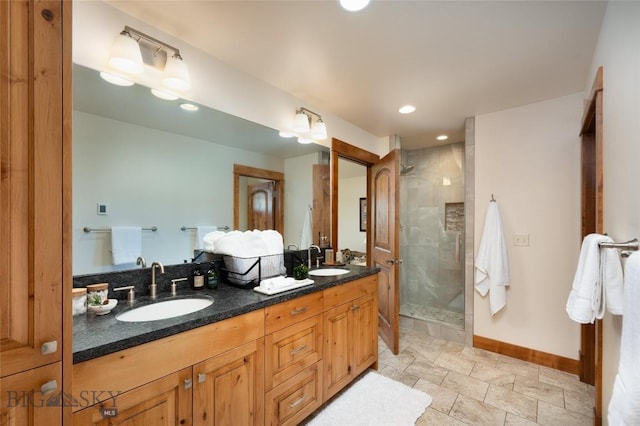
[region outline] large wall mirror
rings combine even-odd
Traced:
[[[196,245],[194,227],[204,225],[234,228],[234,164],[281,173],[288,183],[282,195],[285,208],[281,225],[286,243],[299,243],[299,230],[304,220],[305,207],[312,203],[311,167],[319,160],[318,152],[327,149],[317,145],[301,145],[290,139],[281,139],[276,131],[234,116],[202,106],[198,112],[183,111],[179,106],[180,101],[164,101],[155,97],[144,86],[120,87],[104,82],[94,70],[74,64],[73,73],[74,92],[73,121],[73,274],[77,275],[133,268],[137,265],[112,265],[110,249],[110,226],[141,226],[149,231],[143,231],[143,255],[148,263],[157,260],[169,265],[191,260]],[[92,232],[83,232],[84,227],[92,228]]]

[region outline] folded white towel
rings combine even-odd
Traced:
[[[570,318],[579,323],[592,323],[597,319],[604,317],[605,305],[612,314],[621,315],[623,308],[623,277],[621,264],[618,252],[614,249],[600,249],[599,242],[614,242],[610,237],[598,234],[589,234],[584,238],[571,291],[567,300],[566,309]]]
[[[207,234],[212,232],[217,231],[218,227],[216,226],[206,225],[208,226],[196,226],[196,237],[195,250],[200,250],[205,249],[204,238]]]
[[[287,287],[296,283],[293,277],[277,276],[260,281],[260,288],[268,291],[272,291]]]
[[[206,234],[203,238],[203,247],[206,252],[213,253],[215,252],[215,247],[217,240],[224,236],[226,233],[223,231],[214,231]]]
[[[640,299],[640,252],[635,252],[626,260],[624,276],[624,313],[622,324],[620,355],[618,371],[614,383],[613,391],[608,410],[608,424],[612,426],[628,426],[640,424],[640,365],[637,360],[640,353],[640,310],[637,303]]]
[[[494,315],[506,305],[506,286],[509,286],[509,267],[506,242],[504,236],[501,218],[498,207],[497,202],[493,201],[489,203],[486,215],[483,233],[481,239],[475,263],[476,276],[475,277],[475,290],[484,297],[489,291],[490,308],[491,314]]]
[[[111,233],[112,259],[114,265],[136,263],[138,257],[142,255],[142,231],[141,227],[111,227]]]

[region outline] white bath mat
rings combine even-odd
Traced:
[[[312,426],[354,426],[358,425],[393,426],[413,426],[417,420],[431,403],[433,399],[427,394],[372,371],[369,371],[315,416],[307,425]]]

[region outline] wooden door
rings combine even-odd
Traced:
[[[399,163],[399,149],[390,152],[371,168],[370,179],[371,197],[370,201],[371,239],[372,262],[374,267],[381,268],[378,277],[378,302],[379,332],[380,336],[394,354],[399,352],[399,262],[399,207],[398,173]]]
[[[321,242],[315,239],[320,235],[330,237],[331,221],[330,207],[331,203],[330,168],[328,164],[313,164],[313,200],[312,223],[312,239],[315,244],[321,245]]]
[[[582,175],[581,179],[582,193],[582,238],[591,233],[604,233],[603,220],[603,168],[602,164],[603,148],[603,70],[601,66],[597,72],[589,100],[584,110],[581,132],[581,163]],[[581,324],[580,380],[595,386],[595,405],[594,425],[602,425],[602,321],[598,320],[593,324]]]
[[[115,397],[107,399],[98,404],[73,414],[73,424],[77,426],[87,426],[92,425],[101,426],[120,425],[125,426],[146,425],[163,426],[191,424],[192,406],[192,368],[186,368],[179,371],[129,391],[120,394],[114,390]]]
[[[0,379],[0,424],[4,426],[51,425],[61,424],[60,407],[62,402],[60,398],[63,394],[60,387],[62,383],[62,372],[61,363],[54,363],[49,365],[30,370]]]
[[[194,396],[193,425],[201,425],[231,426],[238,425],[262,425],[264,420],[264,340],[262,338],[193,366]]]
[[[270,230],[275,229],[274,200],[273,182],[263,182],[254,184],[248,185],[248,201],[247,218],[248,230]]]
[[[68,301],[63,290],[63,282],[70,284],[70,251],[64,243],[69,242],[67,228],[71,217],[63,215],[64,202],[70,202],[70,186],[64,169],[65,161],[70,165],[70,139],[64,141],[63,128],[64,112],[71,109],[63,105],[63,86],[68,87],[63,78],[63,67],[70,63],[70,54],[63,47],[63,29],[63,12],[70,17],[60,1],[16,1],[0,1],[0,95],[0,158],[2,178],[0,182],[0,299],[0,376],[6,376],[62,360],[63,344],[62,337],[64,312],[71,314],[62,303]]]

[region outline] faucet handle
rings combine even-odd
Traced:
[[[135,287],[133,286],[126,286],[122,287],[114,288],[113,291],[120,291],[129,290],[127,294],[127,299],[128,303],[133,303],[135,300]]]
[[[180,282],[187,281],[187,278],[180,278],[178,279],[172,279],[171,282],[171,292],[172,296],[176,296],[177,294],[177,283]]]

